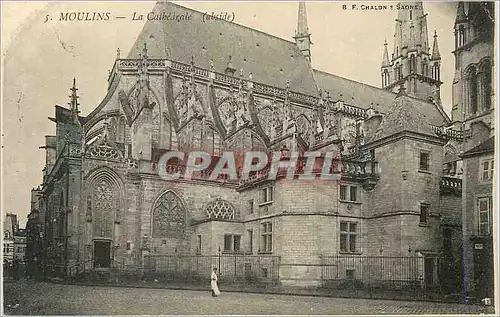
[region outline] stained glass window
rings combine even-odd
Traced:
[[[159,198],[156,203],[153,210],[153,229],[152,233],[153,237],[169,237],[180,238],[184,236],[186,228],[186,212],[178,196],[169,190]]]
[[[93,235],[96,237],[101,237],[112,238],[113,218],[116,207],[116,199],[115,194],[112,189],[110,185],[104,180],[97,183],[94,189],[94,204],[93,208],[94,213],[93,222]]]

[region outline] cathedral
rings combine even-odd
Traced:
[[[306,2],[298,2],[298,22],[293,42],[231,22],[203,23],[202,13],[168,2],[158,2],[153,11],[192,16],[189,27],[167,21],[147,21],[128,55],[118,53],[108,79],[108,92],[92,112],[84,116],[79,111],[77,88],[73,81],[69,107],[55,107],[55,136],[46,136],[46,163],[38,207],[44,221],[44,263],[68,268],[91,261],[94,268],[107,269],[119,262],[121,270],[143,269],[154,262],[155,270],[168,269],[162,259],[173,257],[234,256],[234,270],[251,271],[259,258],[259,274],[276,277],[283,285],[318,286],[334,266],[336,278],[375,277],[361,259],[372,257],[416,259],[423,264],[410,273],[418,281],[432,286],[443,282],[448,269],[460,276],[462,254],[471,264],[476,251],[488,252],[488,242],[471,241],[471,237],[491,241],[491,196],[494,93],[492,87],[493,47],[493,3],[458,4],[455,26],[456,48],[456,70],[453,84],[453,101],[451,117],[444,111],[441,99],[441,55],[435,30],[430,37],[423,3],[418,0],[412,10],[400,10],[397,14],[392,52],[389,56],[388,43],[383,44],[380,87],[374,87],[316,69],[311,67],[311,33],[307,24]],[[216,159],[226,152],[242,153],[252,151],[291,153],[335,153],[339,180],[311,180],[261,177],[265,171],[237,181],[220,177],[212,181],[203,172],[171,181],[159,177],[160,157],[170,151],[204,151]],[[471,290],[480,277],[472,264],[462,271]],[[187,167],[181,159],[165,167],[180,172]],[[331,263],[327,272],[321,268],[326,262],[347,258],[355,260]],[[403,270],[395,269],[392,278],[403,279]],[[477,190],[486,200],[476,208]],[[211,262],[201,274],[211,271]],[[472,250],[482,242],[485,248]],[[270,268],[279,259],[278,269]]]

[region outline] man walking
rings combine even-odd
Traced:
[[[218,287],[218,282],[217,269],[218,268],[214,267],[211,276],[211,282],[212,296],[215,297],[219,296],[220,295],[220,291]]]

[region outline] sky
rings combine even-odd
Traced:
[[[146,21],[131,21],[133,12],[147,14],[154,6],[155,2],[2,2],[2,109],[3,167],[2,212],[17,214],[22,228],[30,211],[30,189],[41,184],[46,152],[38,147],[43,145],[45,135],[55,135],[55,124],[47,119],[55,114],[54,105],[66,105],[69,100],[69,90],[74,76],[77,80],[81,115],[88,115],[100,102],[107,92],[107,77],[116,57],[116,49],[120,48],[122,56],[126,56]],[[397,10],[367,11],[342,9],[342,4],[394,5],[398,2],[322,2],[307,2],[307,18],[313,44],[311,51],[313,67],[336,75],[380,87],[380,69],[384,39],[388,41],[391,54]],[[234,22],[292,41],[297,25],[298,2],[214,2],[172,1],[178,4],[203,12],[234,14]],[[428,15],[429,40],[432,45],[432,34],[437,31],[442,61],[441,71],[443,84],[441,94],[444,110],[449,113],[451,109],[451,85],[454,74],[454,58],[451,52],[454,48],[453,27],[456,3],[434,2],[424,2],[424,10]],[[113,15],[124,15],[126,19],[111,19],[107,22],[71,22],[57,21],[60,12],[109,12]],[[45,23],[47,15],[55,18]]]

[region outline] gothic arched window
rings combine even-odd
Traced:
[[[412,73],[416,72],[416,60],[415,55],[411,55],[410,58],[410,73]]]
[[[230,203],[224,200],[220,199],[216,199],[207,205],[206,210],[207,218],[212,219],[236,220],[239,216],[238,212],[235,209]]]
[[[385,87],[389,85],[390,83],[389,71],[386,68],[383,72],[383,87]]]
[[[167,191],[158,198],[153,208],[152,235],[155,238],[164,238],[168,237],[175,238],[183,238],[186,231],[186,210],[183,205],[180,198],[172,191]]]
[[[432,67],[432,78],[435,80],[439,81],[440,79],[440,73],[439,64],[436,62],[435,62]]]
[[[458,47],[464,46],[466,42],[466,38],[465,29],[463,25],[461,25],[459,26],[458,37]]]
[[[424,76],[429,76],[429,71],[427,61],[424,59],[421,64],[422,74]]]
[[[492,83],[492,69],[490,61],[486,61],[482,66],[481,68],[480,79],[479,79],[481,87],[481,99],[485,109],[489,109],[491,106]]]
[[[471,113],[476,113],[478,109],[478,86],[476,69],[473,68],[470,72],[468,83],[469,95],[469,105]]]
[[[108,238],[112,238],[114,215],[117,208],[118,208],[117,203],[118,202],[116,193],[112,185],[107,180],[103,179],[94,185],[93,196],[93,214],[92,218],[93,226],[93,233],[94,237]]]
[[[402,78],[401,69],[400,64],[399,66],[399,61],[396,65],[395,70],[395,79],[398,80]]]

